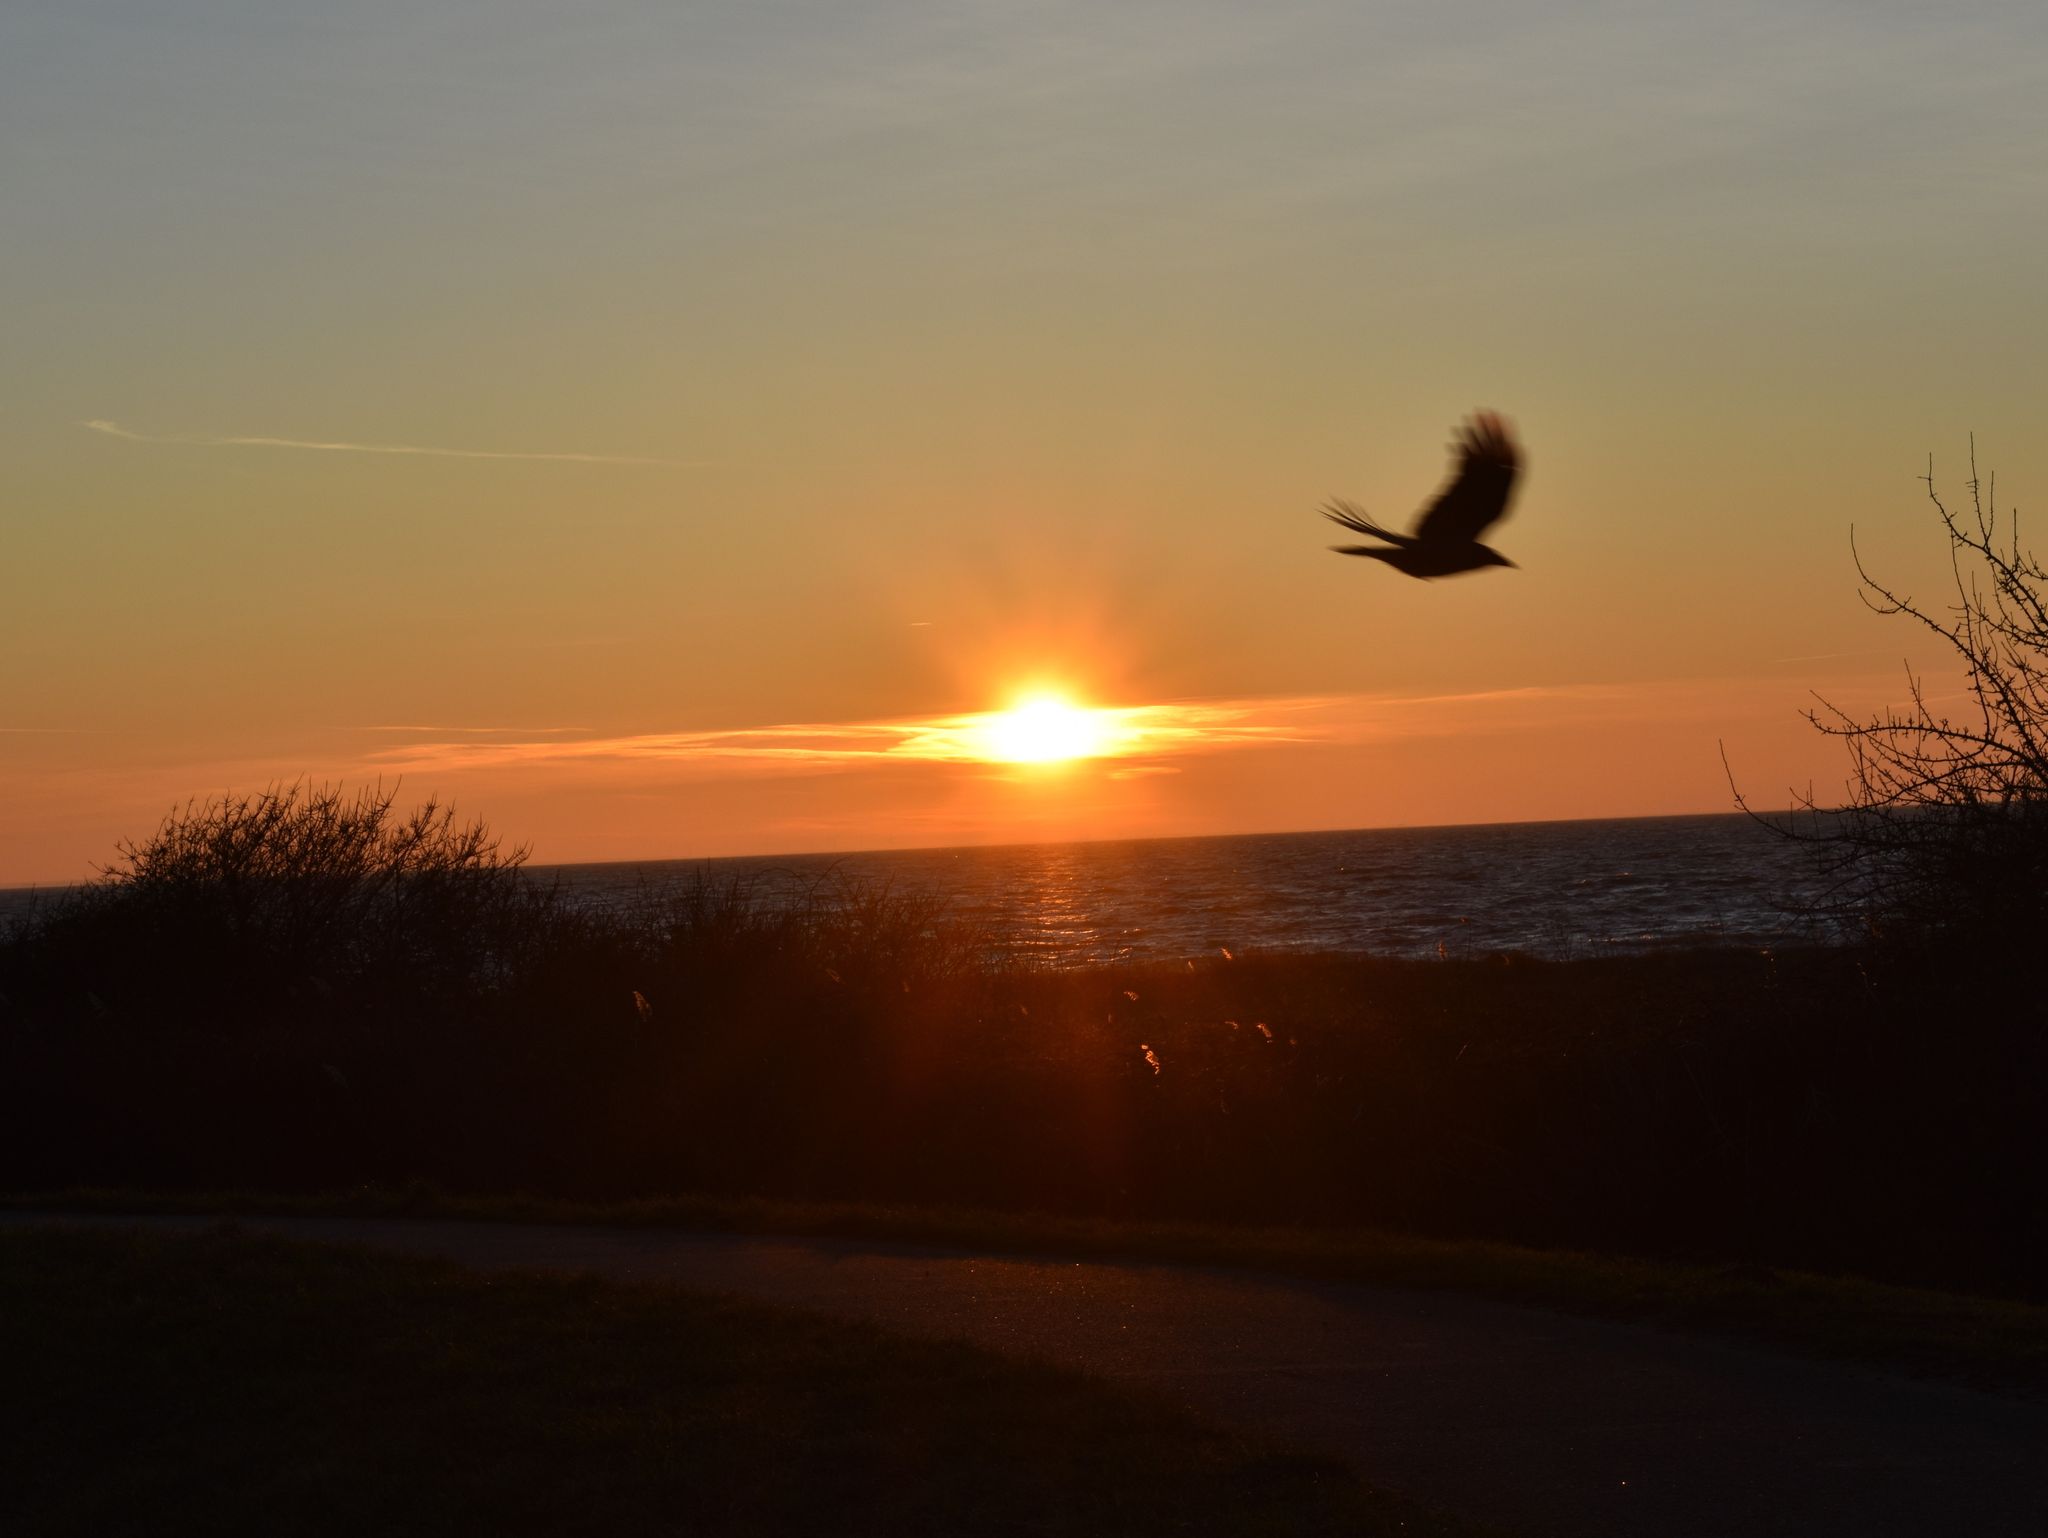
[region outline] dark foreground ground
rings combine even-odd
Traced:
[[[444,1252],[487,1265],[487,1274],[430,1261],[252,1237],[15,1228],[0,1231],[0,1349],[8,1385],[0,1401],[0,1529],[19,1538],[137,1534],[813,1534],[1306,1533],[1455,1535],[1465,1528],[1364,1488],[1341,1462],[1221,1428],[1153,1397],[1045,1365],[1002,1360],[964,1344],[889,1335],[864,1324],[607,1279],[530,1255],[554,1274],[511,1274],[457,1242]],[[422,1236],[360,1233],[394,1249]]]
[[[987,1531],[1446,1531],[1418,1509],[1365,1497],[1315,1454],[1336,1455],[1375,1484],[1517,1534],[2035,1535],[2048,1523],[2038,1452],[2048,1441],[2048,1408],[1878,1373],[1447,1295],[1291,1281],[1239,1272],[980,1256],[885,1244],[506,1225],[290,1219],[262,1225],[295,1236],[372,1242],[484,1270],[540,1268],[714,1289],[1060,1365],[1145,1393],[1149,1410],[1037,1367],[1013,1378],[983,1358],[680,1295],[500,1276],[498,1281],[247,1240],[0,1232],[10,1359],[30,1364],[26,1401],[56,1406],[0,1443],[21,1465],[0,1490],[83,1492],[112,1468],[133,1509],[196,1514],[225,1481],[256,1515],[335,1512],[390,1530],[456,1530],[465,1509],[505,1518],[502,1530],[623,1529],[667,1512],[682,1530]],[[1295,1457],[1199,1428],[1184,1410],[1310,1449]],[[201,1231],[205,1220],[156,1219],[156,1231]]]

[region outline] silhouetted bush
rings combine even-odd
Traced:
[[[232,1030],[260,1022],[357,1011],[398,1001],[466,1003],[506,982],[534,935],[551,917],[551,895],[519,877],[523,851],[504,852],[481,823],[458,824],[451,809],[430,800],[404,817],[394,813],[394,794],[380,788],[355,794],[295,785],[175,810],[150,838],[120,846],[120,860],[94,882],[37,911],[12,946],[18,986],[42,996],[45,1007],[149,1021],[158,1029]]]

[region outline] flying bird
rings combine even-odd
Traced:
[[[1338,553],[1377,559],[1410,576],[1426,579],[1498,565],[1513,567],[1515,563],[1478,540],[1479,535],[1506,514],[1521,460],[1506,421],[1492,412],[1479,412],[1464,424],[1452,446],[1458,454],[1453,479],[1419,517],[1410,535],[1397,534],[1374,523],[1352,504],[1336,499],[1324,506],[1324,515],[1351,531],[1373,537],[1384,544],[1330,547]]]

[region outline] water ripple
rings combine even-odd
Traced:
[[[1259,951],[1369,952],[1392,955],[1591,954],[1704,944],[1770,945],[1822,938],[1793,912],[1811,873],[1803,852],[1737,815],[1428,829],[1379,830],[553,868],[573,893],[598,904],[624,897],[640,882],[741,879],[802,892],[839,880],[886,882],[897,890],[941,892],[956,916],[983,925],[1009,948],[1057,966],[1084,965],[1127,957],[1149,960]]]

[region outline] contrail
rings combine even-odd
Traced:
[[[442,733],[462,735],[495,735],[508,734],[538,736],[580,733],[590,731],[589,727],[581,725],[538,727],[490,726],[457,726],[430,724],[379,724],[360,727],[361,731],[376,733]]]
[[[384,444],[295,439],[263,436],[188,434],[149,434],[132,431],[106,419],[90,419],[77,424],[89,430],[123,440],[142,443],[213,447],[257,447],[375,455],[441,457],[480,460],[540,461],[587,464],[698,467],[709,461],[568,452],[532,452],[477,450],[401,444]]]

